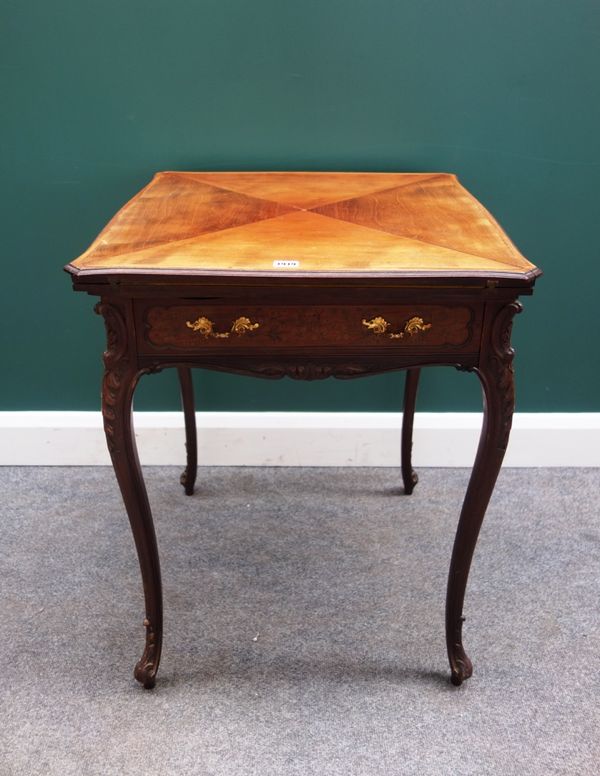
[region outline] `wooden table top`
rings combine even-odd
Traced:
[[[495,220],[479,202],[460,185],[455,175],[440,173],[219,172],[161,172],[117,213],[88,249],[66,269],[76,275],[142,272],[201,274],[255,273],[308,275],[358,273],[396,275],[499,277],[505,281],[531,282],[540,271],[521,255]]]

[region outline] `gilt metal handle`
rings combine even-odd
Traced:
[[[370,331],[377,336],[383,335],[392,339],[402,339],[407,335],[411,337],[424,332],[432,328],[432,323],[425,323],[423,318],[419,316],[412,317],[406,322],[402,331],[396,332],[387,332],[391,325],[381,316],[377,316],[368,321],[364,318],[361,323]]]
[[[231,334],[241,336],[246,334],[259,328],[260,323],[253,323],[248,317],[244,316],[238,317],[232,324],[230,331],[222,332],[218,332],[214,330],[215,323],[205,316],[201,316],[194,321],[186,321],[186,326],[194,331],[198,332],[207,338],[211,337],[216,338],[229,338]]]

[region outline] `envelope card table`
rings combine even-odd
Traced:
[[[187,465],[181,479],[187,494],[193,494],[197,460],[191,367],[198,367],[266,378],[321,379],[331,377],[346,379],[395,370],[407,370],[401,443],[401,468],[405,493],[410,494],[417,480],[411,464],[412,425],[420,367],[442,364],[477,373],[484,393],[484,419],[478,451],[460,516],[450,564],[446,604],[446,639],[452,682],[458,685],[473,673],[462,642],[463,602],[470,565],[480,527],[506,450],[514,407],[512,320],[521,309],[518,296],[531,294],[539,270],[522,256],[484,207],[451,174],[417,173],[231,172],[161,172],[118,212],[85,253],[67,266],[75,289],[101,298],[95,309],[104,318],[107,334],[101,404],[107,443],[136,544],[145,594],[145,649],[133,673],[146,688],[154,686],[161,653],[163,618],[159,557],[150,507],[137,455],[131,413],[134,390],[141,375],[174,366],[179,374],[186,431]]]

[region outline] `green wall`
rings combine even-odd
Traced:
[[[292,169],[453,171],[492,210],[524,254],[546,271],[515,325],[519,411],[600,411],[600,354],[598,312],[599,263],[600,5],[597,0],[265,0],[1,0],[0,53],[2,60],[2,240],[0,409],[97,409],[104,331],[87,295],[73,293],[61,266],[82,251],[118,207],[160,169]],[[398,410],[403,380],[401,373],[347,382],[274,382],[197,372],[199,402],[204,409]],[[479,410],[480,398],[476,377],[446,369],[429,369],[424,375],[420,410]],[[143,409],[176,409],[178,401],[175,378],[169,373],[143,379],[136,406]]]

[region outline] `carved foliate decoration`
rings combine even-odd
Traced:
[[[506,450],[511,429],[515,400],[513,361],[515,352],[511,344],[511,337],[513,320],[515,315],[521,313],[523,308],[520,302],[514,301],[500,309],[495,318],[492,325],[491,342],[491,353],[489,357],[489,366],[497,383],[497,394],[500,398],[501,422],[501,449]]]
[[[361,364],[322,364],[310,362],[303,363],[290,363],[259,365],[250,365],[248,368],[251,372],[264,377],[278,378],[289,377],[293,379],[310,381],[324,379],[331,377],[346,378],[371,373],[369,366]]]
[[[102,410],[104,426],[108,448],[111,454],[116,451],[117,443],[115,432],[115,424],[119,395],[123,385],[123,378],[129,367],[127,355],[127,333],[125,320],[119,307],[111,303],[99,302],[94,309],[96,313],[103,316],[105,324],[107,337],[107,347],[103,354],[103,360],[105,368],[102,385]]]

